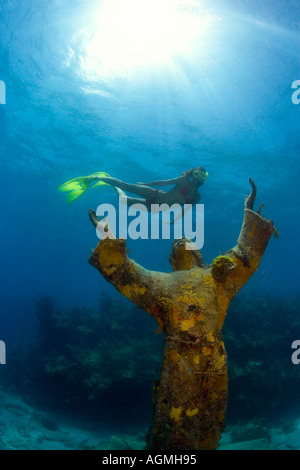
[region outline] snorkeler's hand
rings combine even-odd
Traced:
[[[162,218],[162,222],[168,225],[174,225],[175,220],[171,221],[170,221],[163,219]]]
[[[170,220],[171,221],[163,219],[162,218],[163,223],[170,225],[174,225],[174,223],[181,219],[182,219],[183,216],[191,209],[192,205],[185,205],[183,209],[183,215],[181,211],[180,212],[172,221]]]

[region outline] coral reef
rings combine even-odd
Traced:
[[[104,410],[111,408],[107,418],[110,423],[114,409],[119,416],[123,413],[124,421],[149,419],[151,409],[140,418],[140,410],[145,409],[145,400],[151,397],[149,390],[158,371],[163,350],[163,335],[153,335],[156,325],[147,315],[137,317],[138,311],[134,305],[125,301],[120,305],[121,299],[112,299],[103,292],[99,312],[86,309],[74,310],[64,313],[58,312],[52,299],[40,298],[36,304],[40,325],[38,342],[28,346],[9,351],[10,367],[4,370],[1,381],[6,378],[5,389],[13,388],[36,403],[50,405],[56,409],[71,410],[83,418],[89,415],[104,419]],[[300,300],[297,296],[287,299],[269,292],[262,294],[248,292],[239,295],[231,302],[222,331],[228,357],[229,383],[230,391],[226,416],[227,426],[241,421],[258,418],[268,422],[291,411],[297,402],[300,383],[300,367],[292,365],[290,345],[300,330],[299,308]],[[88,370],[83,365],[87,357],[91,356],[96,349],[102,353],[103,362],[92,361]],[[45,326],[43,315],[53,316],[53,326],[49,331]],[[133,420],[129,396],[132,391],[136,392],[134,397],[135,416]],[[64,374],[59,374],[59,367],[49,367],[49,363],[66,365]],[[166,298],[156,308],[167,308]],[[80,338],[80,349],[78,338],[82,330],[88,333]],[[94,378],[98,373],[102,380],[101,384]],[[120,398],[116,404],[116,388]],[[58,341],[53,343],[53,338],[63,338]],[[49,308],[52,304],[52,314]]]
[[[6,392],[12,390],[32,404],[49,412],[61,410],[66,417],[70,413],[82,422],[92,419],[97,430],[114,427],[114,434],[145,431],[151,415],[151,386],[158,373],[163,347],[163,335],[152,335],[156,326],[154,321],[146,315],[140,315],[134,304],[116,297],[111,298],[102,292],[99,310],[77,309],[62,313],[58,311],[50,298],[40,298],[36,304],[40,325],[38,341],[14,350],[9,349],[9,368],[4,369],[0,382]],[[222,434],[221,449],[232,429],[236,430],[231,442],[266,437],[267,433],[242,433],[242,429],[253,429],[253,423],[268,429],[273,426],[283,428],[282,432],[289,433],[287,418],[297,416],[300,381],[300,367],[292,364],[290,345],[300,331],[299,306],[300,296],[285,298],[281,292],[242,292],[231,302],[222,331],[228,357],[229,389],[228,403],[226,415],[226,431]],[[82,329],[89,332],[81,338],[80,347],[83,361],[96,348],[102,352],[103,362],[93,363],[86,371],[81,360],[81,354],[76,354],[78,331]],[[56,361],[66,364],[65,373],[55,373],[46,366],[50,360],[54,365]],[[45,329],[44,316],[53,317],[53,327],[49,330]],[[103,443],[102,449],[119,449],[115,440],[112,444]],[[89,379],[98,373],[103,379],[101,389],[98,381]],[[55,337],[64,339],[55,343]],[[129,377],[127,364],[131,365]],[[159,308],[166,305],[164,300]],[[14,447],[19,442],[15,438]]]
[[[42,368],[50,354],[54,361],[54,350],[50,353],[43,347],[44,341],[50,343],[46,330],[40,333],[38,344],[32,343],[28,347],[9,352],[9,368],[3,371],[9,373],[16,370],[12,377],[3,382],[5,373],[1,376],[0,385],[2,400],[0,423],[0,449],[95,449],[112,450],[141,449],[145,447],[145,432],[150,416],[150,407],[141,420],[139,413],[150,404],[151,394],[146,392],[151,386],[161,355],[159,339],[163,336],[153,335],[153,323],[147,315],[137,316],[136,307],[128,302],[120,307],[120,299],[111,298],[102,293],[100,311],[86,311],[81,327],[95,320],[96,331],[103,321],[107,334],[107,343],[98,342],[104,353],[111,340],[115,349],[110,350],[108,358],[118,357],[119,345],[123,354],[129,354],[124,359],[130,358],[127,345],[133,343],[133,351],[141,349],[141,337],[143,341],[143,351],[139,350],[136,372],[130,379],[120,381],[117,366],[110,371],[102,364],[97,371],[107,375],[106,387],[100,394],[97,386],[79,390],[78,381],[83,384],[88,376],[78,361],[78,375],[65,373],[61,378],[60,387],[53,386],[58,378]],[[229,385],[230,390],[226,418],[226,426],[218,449],[300,449],[298,412],[300,377],[300,367],[291,363],[290,344],[300,330],[299,307],[300,300],[297,296],[284,298],[281,293],[248,293],[244,291],[232,301],[222,330],[228,355]],[[74,310],[61,314],[55,309],[53,301],[41,298],[37,303],[39,318],[43,317],[43,305],[49,314],[47,304],[52,304],[54,315],[64,317],[62,331],[59,325],[53,329],[51,334],[64,334],[66,346],[58,346],[56,353],[57,358],[64,356],[68,350],[76,348],[72,319]],[[67,436],[63,430],[70,410],[78,425]],[[58,407],[62,411],[63,423],[58,424],[61,432],[55,431]],[[92,436],[86,436],[85,423],[89,423],[91,414],[94,418],[92,425]],[[85,336],[81,344],[82,350],[90,351],[89,336]],[[150,360],[140,368],[138,360],[143,352]],[[103,441],[102,433],[108,429],[116,435]],[[134,392],[134,405],[127,399],[131,388]],[[124,424],[120,426],[120,410],[123,403]],[[102,311],[106,306],[111,318],[102,315]],[[118,418],[113,424],[112,416],[117,408]],[[117,405],[115,392],[117,387],[120,399]],[[130,339],[124,333],[130,329]],[[139,433],[138,440],[132,433]],[[99,433],[99,438],[95,440],[95,433]],[[28,405],[29,390],[31,405]],[[87,411],[87,402],[92,412]],[[107,418],[104,412],[109,409]],[[96,370],[90,369],[92,375]]]
[[[52,299],[48,297],[41,297],[36,303],[36,313],[39,320],[38,340],[36,344],[31,344],[27,350],[19,348],[10,352],[10,363],[8,385],[12,385],[32,402],[48,408],[74,412],[83,416],[109,422],[115,422],[121,425],[128,420],[128,406],[137,405],[136,423],[146,421],[151,414],[151,387],[153,379],[159,370],[160,358],[163,347],[162,335],[152,335],[157,326],[153,320],[145,316],[139,322],[133,321],[137,313],[137,309],[121,299],[116,303],[106,294],[102,292],[98,313],[86,308],[77,308],[63,314],[57,310]],[[142,400],[137,400],[136,395],[149,398],[148,411],[142,404]],[[114,400],[114,408],[109,410],[111,400]],[[131,386],[134,380],[135,389]]]
[[[226,313],[230,302],[257,269],[268,242],[274,230],[274,224],[253,211],[256,192],[255,184],[250,180],[252,191],[246,198],[243,224],[237,245],[221,257],[216,258],[211,266],[203,268],[201,255],[192,256],[183,246],[187,240],[174,241],[170,259],[174,272],[166,273],[150,271],[137,264],[127,256],[126,241],[104,238],[92,253],[89,262],[122,294],[153,317],[164,332],[166,341],[159,383],[153,389],[153,417],[149,432],[148,449],[179,450],[216,449],[224,426],[228,387],[226,354],[221,331]],[[91,220],[95,225],[95,214],[90,212]]]
[[[220,255],[214,259],[211,268],[211,273],[214,279],[220,282],[224,282],[225,281],[227,276],[236,266],[236,265],[232,259],[228,256],[226,256]]]

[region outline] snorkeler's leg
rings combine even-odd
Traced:
[[[157,189],[154,189],[143,185],[126,183],[122,181],[115,178],[109,177],[95,177],[95,179],[102,181],[122,190],[125,191],[136,194],[146,199],[152,198],[157,191]]]
[[[127,196],[125,192],[120,189],[116,187],[113,187],[117,194],[119,199],[119,202],[122,203],[127,204],[128,207],[132,206],[134,204],[141,204],[145,206],[147,211],[147,203],[146,199],[130,197]]]
[[[113,186],[113,188],[116,192],[119,199],[127,197],[126,193],[124,191],[117,187]]]

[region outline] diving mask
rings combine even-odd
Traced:
[[[200,180],[202,184],[206,182],[208,175],[209,174],[205,171],[198,170],[194,170],[192,173],[192,176],[195,178],[200,179]]]

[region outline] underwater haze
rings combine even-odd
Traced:
[[[146,431],[151,415],[151,388],[159,367],[163,336],[154,334],[157,324],[122,297],[87,261],[99,241],[89,219],[88,210],[104,203],[117,204],[116,194],[109,185],[91,189],[70,204],[66,204],[66,194],[57,190],[67,180],[101,171],[128,183],[171,179],[194,167],[203,166],[208,173],[207,181],[200,188],[205,223],[202,253],[205,264],[236,245],[242,222],[245,196],[250,193],[249,177],[253,179],[257,187],[256,211],[263,202],[262,216],[273,221],[280,236],[271,239],[258,270],[237,297],[232,319],[225,320],[228,360],[232,362],[232,385],[228,414],[228,425],[240,426],[240,419],[246,420],[252,431],[242,440],[250,442],[253,429],[252,417],[265,419],[254,439],[265,440],[257,445],[283,446],[284,424],[299,434],[290,448],[300,447],[299,371],[291,359],[291,343],[300,338],[299,303],[300,106],[293,97],[292,83],[300,79],[300,3],[296,0],[191,0],[158,2],[125,0],[0,0],[0,81],[4,84],[0,96],[0,190],[1,196],[0,267],[0,339],[6,343],[6,365],[0,365],[0,380],[8,398],[3,417],[19,405],[19,415],[29,416],[27,406],[38,407],[40,413],[71,413],[79,430],[81,420],[89,420],[97,407],[105,406],[103,421],[96,419],[92,429],[105,437],[121,432],[136,433]],[[170,272],[169,257],[172,240],[129,240],[127,244],[132,258],[147,269]],[[92,346],[88,353],[100,347],[90,330],[98,331],[103,350],[112,349],[97,377],[89,360],[88,371],[81,362],[82,373],[71,377],[67,358],[76,372],[77,356],[68,354],[81,340],[76,334],[78,324]],[[25,444],[20,436],[14,441],[0,437],[0,448],[39,448],[29,436]],[[122,365],[122,381],[116,358],[121,343],[127,363]],[[284,368],[288,377],[288,390],[277,389]],[[259,385],[265,378],[269,386],[262,404]],[[67,444],[67,448],[81,448],[86,436]],[[182,17],[166,13],[178,3]],[[246,380],[256,377],[251,399]],[[147,377],[140,377],[152,359],[154,366]],[[35,421],[52,433],[51,425],[40,418]],[[239,443],[241,434],[236,427],[230,437]],[[144,358],[138,357],[138,345],[146,344]],[[278,431],[276,439],[269,436],[273,425]],[[51,448],[53,441],[45,439],[43,448]],[[39,399],[41,391],[49,396],[43,403]],[[114,399],[118,404],[110,418]],[[65,361],[58,372],[57,360]],[[254,355],[247,356],[245,350],[250,348]],[[276,367],[269,369],[276,355]],[[286,404],[286,418],[282,411],[282,404]],[[83,402],[80,416],[75,413]],[[74,379],[79,389],[70,386]],[[57,321],[58,311],[64,321]],[[51,333],[47,321],[51,317]]]

